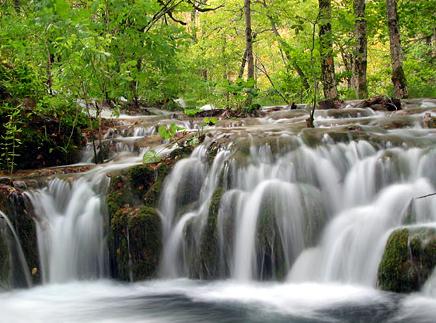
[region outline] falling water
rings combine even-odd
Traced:
[[[161,198],[160,207],[160,212],[163,216],[163,239],[168,242],[165,243],[162,261],[162,275],[165,277],[177,277],[181,275],[188,275],[190,262],[186,257],[180,257],[180,253],[190,252],[189,259],[194,260],[193,254],[197,252],[203,230],[206,223],[212,196],[215,190],[226,159],[228,154],[226,150],[218,153],[209,171],[207,172],[206,147],[200,146],[195,149],[190,157],[176,164],[174,169],[166,180]],[[183,239],[185,227],[188,222],[194,225],[198,236],[192,243],[197,246],[189,248],[188,244],[189,242]]]
[[[91,179],[86,177],[70,182],[59,179],[55,179],[48,183],[48,187],[28,193],[37,217],[37,228],[38,246],[43,282],[63,282],[80,279],[93,279],[102,277],[108,274],[106,242],[104,229],[105,215],[104,197],[107,187],[108,181],[104,175],[99,175]]]
[[[431,149],[377,146],[366,141],[352,141],[348,143],[335,143],[326,137],[325,144],[312,148],[298,140],[279,147],[279,151],[273,152],[269,144],[258,145],[254,140],[247,155],[242,158],[230,149],[216,155],[210,171],[203,147],[195,151],[191,157],[178,163],[167,180],[162,195],[160,210],[164,225],[164,249],[161,273],[164,277],[205,277],[204,268],[217,267],[218,276],[244,281],[256,279],[282,279],[287,276],[289,281],[349,282],[375,287],[378,267],[388,236],[393,229],[411,221],[415,223],[436,223],[436,199],[416,199],[414,198],[434,192],[436,184],[434,171],[436,164],[436,149]],[[209,209],[211,196],[220,189],[222,193],[217,214],[212,214]],[[204,240],[204,223],[210,221],[216,225],[209,240]],[[207,242],[213,252],[206,257],[200,252]]]
[[[32,280],[28,265],[25,256],[18,236],[10,220],[6,214],[0,211],[0,215],[6,223],[7,227],[12,235],[13,239],[13,247],[9,246],[10,254],[11,259],[15,249],[18,258],[19,266],[11,266],[11,269],[15,270],[14,275],[18,272],[22,272],[27,287],[32,287]],[[1,239],[1,234],[0,237]]]

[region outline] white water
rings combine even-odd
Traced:
[[[436,304],[434,300],[413,295],[396,300],[388,294],[373,289],[353,286],[333,284],[321,284],[257,283],[243,284],[230,281],[221,281],[208,283],[185,280],[153,281],[124,285],[102,280],[95,282],[78,282],[58,285],[53,284],[22,291],[14,291],[0,294],[0,305],[1,321],[11,323],[32,322],[38,323],[55,322],[103,322],[107,323],[118,322],[283,322],[400,322],[431,323],[436,315]]]
[[[393,229],[410,224],[436,226],[436,202],[435,198],[415,199],[436,191],[436,151],[433,144],[423,148],[410,148],[405,144],[393,147],[386,138],[384,146],[362,141],[336,143],[328,136],[315,148],[307,146],[298,138],[288,136],[288,144],[276,144],[273,139],[266,145],[253,138],[248,146],[235,141],[228,149],[220,151],[211,163],[205,146],[198,147],[189,158],[179,161],[165,181],[159,209],[163,224],[163,253],[161,258],[160,275],[164,278],[231,278],[230,280],[210,282],[180,279],[152,281],[144,283],[120,284],[100,279],[109,275],[106,245],[105,191],[107,187],[106,172],[127,167],[141,162],[141,152],[132,152],[135,140],[150,133],[140,126],[122,138],[115,136],[119,143],[114,160],[96,168],[74,181],[54,180],[45,189],[29,192],[37,215],[38,242],[43,280],[48,284],[25,291],[13,291],[0,294],[0,321],[13,322],[70,322],[264,322],[268,321],[353,322],[433,322],[436,315],[436,271],[420,292],[403,297],[375,290],[377,270],[387,238]],[[210,208],[218,189],[223,191],[216,216],[215,233],[209,230]],[[430,136],[428,130],[395,130],[390,132],[406,139]],[[205,241],[212,244],[213,258],[205,259],[202,251]]]
[[[198,236],[194,241],[195,246],[193,252],[197,252],[205,224],[206,225],[211,199],[218,183],[218,177],[221,173],[228,154],[226,150],[218,153],[210,169],[206,175],[207,167],[205,159],[206,155],[206,148],[203,146],[198,146],[193,152],[190,158],[183,160],[177,164],[165,182],[163,191],[161,195],[160,208],[160,214],[162,215],[163,229],[163,240],[168,242],[164,244],[161,268],[162,276],[174,278],[182,275],[186,275],[189,271],[189,261],[184,257],[179,255],[190,251],[183,238],[186,224],[193,220],[194,226]],[[194,201],[197,201],[194,209],[188,212],[179,214],[181,210]],[[177,215],[180,217],[180,221],[175,221]]]
[[[105,216],[105,197],[108,180],[103,174],[92,178],[83,177],[70,183],[60,179],[53,179],[46,188],[29,192],[28,195],[34,207],[37,218],[37,231],[39,255],[43,282],[48,283],[58,283],[81,279],[96,279],[108,275],[106,239],[104,230]]]
[[[226,192],[223,196],[217,218],[218,251],[216,255],[220,276],[229,276],[240,281],[248,281],[263,278],[279,278],[288,272],[288,280],[298,282],[337,282],[358,284],[375,287],[377,278],[377,271],[388,236],[392,230],[407,222],[412,209],[415,223],[423,224],[436,222],[436,199],[414,199],[435,192],[436,151],[432,149],[409,148],[383,148],[374,146],[365,141],[335,144],[326,138],[327,143],[314,149],[301,143],[296,147],[281,147],[279,152],[272,153],[269,146],[252,145],[243,165],[232,159],[224,160],[218,154],[213,164],[220,163],[221,176],[216,171],[203,174],[208,165],[204,157],[198,157],[198,150],[189,158],[178,163],[166,182],[161,210],[165,227],[163,262],[161,274],[165,277],[202,277],[197,264],[191,260],[200,258],[199,250],[202,239],[202,227],[196,223],[207,221],[208,212],[199,212],[205,200],[196,195],[183,205],[179,194],[191,186],[190,192],[198,192],[210,181],[214,182],[207,196],[213,196],[212,188],[223,187]],[[195,168],[200,175],[193,183],[191,175]],[[265,239],[261,224],[271,231]],[[227,224],[230,220],[233,224],[230,231]],[[185,213],[177,214],[179,209],[185,209]]]
[[[27,287],[32,287],[32,280],[28,265],[22,248],[20,240],[8,216],[4,212],[0,211],[0,215],[6,223],[8,229],[12,235],[14,242],[14,247],[16,251],[18,258],[19,264],[18,268],[11,267],[12,270],[21,271],[23,274]],[[12,258],[12,250],[9,250],[9,257]],[[10,245],[8,249],[13,249]],[[2,236],[7,238],[6,234]],[[2,237],[0,234],[0,240]]]

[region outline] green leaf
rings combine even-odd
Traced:
[[[156,151],[152,150],[148,150],[143,156],[143,162],[144,164],[148,164],[157,163],[161,161],[161,157],[160,156]]]

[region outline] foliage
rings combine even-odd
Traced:
[[[261,105],[301,102],[312,102],[320,76],[318,28],[318,0],[268,0],[252,1],[252,17],[253,43],[256,67],[254,78],[247,80],[243,62],[245,47],[245,24],[241,0],[180,1],[168,0],[172,8],[164,7],[161,0],[57,0],[17,1],[7,0],[0,3],[0,119],[9,120],[3,107],[19,111],[14,114],[14,123],[24,125],[32,118],[52,119],[71,130],[87,126],[100,137],[100,115],[104,106],[118,112],[126,106],[158,106],[167,109],[176,109],[174,99],[183,98],[190,108],[184,110],[186,115],[193,116],[199,111],[196,107],[211,104],[219,108],[244,109],[249,112]],[[404,57],[404,67],[412,96],[435,96],[436,32],[434,11],[436,0],[397,0]],[[365,19],[368,25],[368,87],[370,96],[390,93],[392,85],[385,0],[367,0]],[[355,45],[353,1],[335,0],[332,4],[332,35],[338,90],[343,99],[354,98],[352,65]],[[161,136],[167,140],[179,130],[172,126],[160,129]],[[66,135],[61,149],[68,150],[72,141],[70,135]],[[33,137],[24,126],[22,132],[16,135],[20,139]],[[5,148],[7,135],[2,129],[0,145]],[[192,3],[200,5],[209,10],[196,10]],[[39,146],[50,137],[41,136]]]
[[[161,161],[161,158],[159,154],[154,150],[149,150],[143,154],[143,163],[146,164],[150,164],[157,163]]]
[[[16,165],[15,158],[20,155],[17,153],[17,149],[20,145],[21,141],[18,137],[22,130],[17,122],[19,114],[19,110],[15,110],[11,109],[7,106],[2,107],[2,109],[10,110],[7,115],[8,120],[3,125],[3,134],[0,139],[0,156],[1,158],[0,163],[0,167],[7,169],[11,173],[13,172]]]
[[[216,124],[218,120],[216,117],[206,117],[204,118],[203,119],[203,123],[202,121],[203,125],[205,125],[212,126]]]
[[[169,140],[173,138],[174,138],[178,131],[186,130],[184,129],[186,128],[177,125],[176,123],[172,123],[169,125],[160,125],[158,129],[158,132],[162,139],[165,140]]]

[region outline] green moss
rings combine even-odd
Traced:
[[[274,205],[274,196],[269,194],[263,197],[263,201],[257,223],[256,246],[256,255],[260,278],[264,280],[273,279],[283,279],[286,274],[285,257],[281,239],[280,238],[278,233],[280,229],[278,226],[276,219],[272,210],[272,206]]]
[[[157,269],[161,247],[161,228],[160,219],[155,209],[158,205],[159,197],[163,182],[170,169],[166,164],[158,165],[139,165],[113,174],[107,198],[110,226],[109,244],[112,274],[115,279],[130,280],[130,273],[135,281],[152,277]]]
[[[393,232],[388,240],[383,257],[378,270],[378,284],[380,288],[384,290],[405,293],[411,292],[419,290],[431,274],[436,264],[436,230],[429,228],[422,228],[418,229],[400,229]]]
[[[158,174],[158,172],[154,170],[147,165],[141,165],[132,168],[129,170],[128,177],[131,187],[134,190],[132,191],[136,196],[136,197],[140,198],[145,194],[143,193],[148,191],[155,181]]]
[[[144,194],[144,201],[145,205],[157,207],[159,202],[159,197],[163,187],[164,180],[166,177],[170,172],[170,167],[169,167],[165,165],[161,165],[156,171],[157,172],[153,184],[149,187],[148,191]]]
[[[201,238],[200,257],[200,278],[213,278],[218,276],[219,270],[218,240],[217,225],[217,219],[220,206],[220,202],[224,191],[220,186],[215,191],[211,199],[207,222]]]

